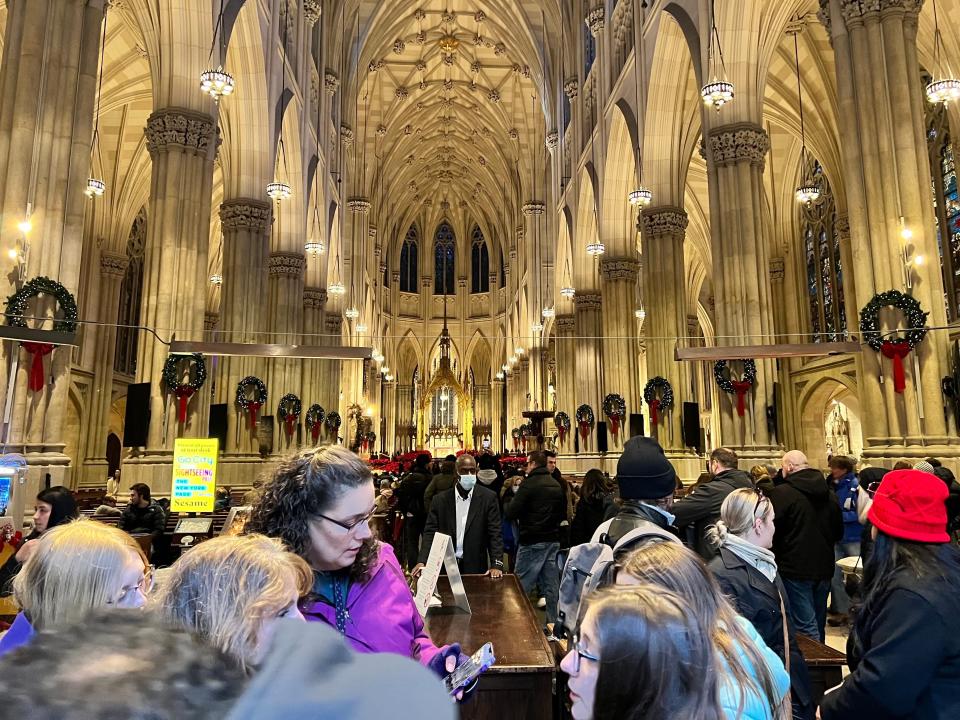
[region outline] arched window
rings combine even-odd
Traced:
[[[475,225],[472,235],[471,256],[472,282],[471,287],[473,293],[484,293],[489,292],[489,252],[483,234],[479,227]]]
[[[836,230],[836,208],[831,189],[819,163],[812,159],[810,172],[820,187],[821,193],[817,201],[804,205],[801,211],[802,228],[806,265],[807,291],[810,310],[811,329],[814,342],[841,341],[846,333],[847,323],[844,306],[844,294],[839,235]]]
[[[444,222],[438,227],[435,240],[435,269],[434,273],[435,283],[434,294],[441,295],[455,294],[455,238],[452,228],[448,223]]]
[[[418,267],[418,237],[415,225],[411,225],[403,243],[400,256],[400,292],[418,293],[417,283]]]
[[[927,135],[931,169],[937,243],[940,259],[948,319],[952,321],[960,317],[960,203],[958,192],[954,150],[949,131],[946,111],[942,104],[928,107],[928,126]]]
[[[136,371],[138,348],[140,318],[143,284],[144,262],[144,253],[147,231],[147,217],[145,208],[141,208],[133,222],[127,242],[126,253],[128,264],[121,284],[120,299],[117,314],[118,328],[116,338],[114,369],[117,373],[133,376]]]

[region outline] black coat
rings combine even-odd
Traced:
[[[578,501],[570,530],[570,539],[571,545],[575,545],[589,542],[598,526],[602,523],[607,516],[608,511],[612,509],[616,510],[615,502],[612,495],[607,494],[596,498],[582,498]]]
[[[671,511],[676,516],[675,524],[681,531],[681,537],[708,562],[717,554],[714,548],[707,542],[705,537],[707,528],[716,523],[720,516],[721,505],[727,496],[736,489],[753,487],[750,475],[738,469],[729,469],[717,474],[713,479],[696,487],[691,494],[675,502]]]
[[[459,562],[460,571],[465,574],[481,574],[486,572],[492,564],[502,568],[503,546],[498,498],[492,491],[478,485],[473,489],[464,532],[462,557]],[[418,562],[425,563],[429,556],[434,534],[438,532],[451,536],[455,551],[457,533],[455,504],[458,487],[453,487],[434,496],[426,522]]]
[[[413,524],[418,528],[423,528],[428,509],[425,505],[424,497],[426,489],[432,480],[432,476],[424,469],[416,468],[402,478],[397,489],[398,510],[405,515],[411,515]]]
[[[522,482],[511,502],[505,505],[504,514],[509,521],[519,521],[520,531],[519,544],[526,545],[548,542],[559,542],[561,521],[566,520],[566,497],[560,485],[550,474],[545,467],[538,467]]]
[[[788,624],[791,688],[794,718],[808,720],[814,717],[815,711],[808,668],[796,644],[795,631],[789,620],[789,603],[787,595],[779,576],[772,582],[755,568],[747,563],[727,548],[721,548],[718,555],[709,564],[709,568],[716,578],[723,592],[731,601],[738,613],[751,622],[769,648],[785,659],[782,616],[780,606],[782,596],[788,620]]]
[[[143,508],[130,504],[124,509],[120,523],[120,528],[131,534],[151,534],[155,541],[163,535],[166,525],[166,515],[160,505],[152,501],[147,507]]]
[[[769,493],[775,512],[775,530],[773,549],[781,576],[786,579],[805,581],[829,581],[834,575],[834,546],[843,536],[844,530],[841,509],[835,492],[829,487],[823,474],[812,468],[805,468],[789,475]]]
[[[960,719],[960,572],[954,559],[946,578],[931,574],[921,578],[903,569],[895,572],[871,602],[869,610],[860,615],[848,641],[847,652],[851,673],[838,690],[825,696],[821,704],[822,720],[844,720],[848,718],[934,720]],[[941,556],[957,553],[953,547],[942,546]]]

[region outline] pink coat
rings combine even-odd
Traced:
[[[348,614],[344,637],[355,650],[366,653],[392,653],[412,658],[427,666],[439,651],[427,633],[393,549],[389,544],[381,543],[378,557],[367,582],[350,584],[347,599]],[[307,621],[320,621],[336,628],[335,608],[321,599],[302,603],[301,609]]]

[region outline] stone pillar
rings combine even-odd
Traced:
[[[398,449],[402,452],[408,452],[413,450],[413,437],[408,428],[416,421],[412,413],[413,386],[408,384],[398,384],[396,390],[396,401],[395,426],[397,434],[397,441]]]
[[[86,199],[83,194],[89,170],[100,32],[105,0],[71,0],[48,4],[19,0],[8,2],[0,70],[0,243],[4,249],[19,248],[21,257],[11,260],[4,251],[1,259],[3,297],[14,293],[23,281],[45,275],[62,283],[76,298],[79,288]],[[15,343],[6,343],[6,360],[0,371],[0,403],[6,404],[12,351],[18,353],[19,364],[9,425],[5,429],[5,451],[23,453],[32,469],[26,495],[31,499],[43,474],[51,473],[53,484],[71,484],[67,469],[70,459],[64,453],[63,423],[68,411],[70,349],[58,349],[44,359],[46,376],[51,379],[39,393],[27,389],[32,358]],[[33,302],[31,314],[47,315],[54,308],[47,298]],[[29,214],[33,229],[24,237],[17,225]]]
[[[303,291],[303,315],[304,345],[328,345],[321,337],[324,333],[324,309],[328,298],[326,288],[305,287]],[[330,360],[302,360],[301,365],[301,388],[304,418],[307,410],[312,404],[320,404],[326,413],[332,410],[321,402],[322,387],[325,381],[325,369]],[[308,433],[303,440],[312,442]]]
[[[284,344],[299,344],[302,325],[303,299],[303,275],[306,263],[303,254],[287,252],[271,252],[268,261],[269,281],[268,285],[269,319],[273,342]],[[301,360],[275,359],[270,362],[269,383],[272,393],[270,413],[274,414],[281,397],[289,392],[299,396],[303,404],[307,399],[302,397],[301,378]],[[284,429],[277,423],[275,427],[275,437],[280,448],[284,449],[293,448],[296,441],[296,434],[291,438],[287,438]],[[300,421],[301,427],[304,419],[302,414]]]
[[[770,343],[774,332],[772,302],[768,271],[769,267],[767,230],[770,226],[763,186],[763,168],[770,141],[764,128],[748,123],[738,123],[711,129],[708,135],[707,148],[708,176],[710,187],[711,236],[713,257],[722,263],[715,274],[717,345],[741,345]],[[774,361],[758,359],[756,382],[746,398],[746,411],[742,418],[736,414],[734,394],[721,393],[720,406],[723,444],[737,449],[744,465],[753,460],[770,460],[782,452],[767,430],[766,408],[773,403]],[[739,373],[740,362],[733,362],[734,367]]]
[[[598,422],[603,420],[602,407],[601,380],[603,373],[602,340],[602,322],[601,311],[603,307],[602,296],[596,293],[578,291],[574,299],[575,308],[576,342],[575,362],[576,374],[576,385],[573,397],[572,411],[567,411],[571,418],[572,427],[571,432],[577,432],[576,409],[583,404],[587,404],[591,407]],[[584,448],[581,439],[581,450],[596,450],[596,445],[593,433]]]
[[[573,446],[573,439],[572,434],[575,430],[576,391],[578,380],[576,373],[576,350],[578,341],[574,339],[576,323],[574,315],[570,314],[556,315],[555,322],[555,339],[557,410],[567,413],[571,420],[571,431],[565,439],[561,451],[566,452],[572,452]]]
[[[503,406],[503,393],[504,381],[495,379],[491,381],[490,390],[491,424],[491,442],[494,452],[499,452],[504,449],[504,436],[508,431],[503,420],[504,407]]]
[[[334,411],[339,412],[345,426],[346,421],[345,414],[345,406],[341,401],[342,360],[323,361],[326,367],[326,382],[323,388],[320,402],[328,413]],[[328,337],[327,342],[332,347],[342,347],[342,333],[343,317],[339,314],[327,313],[325,320],[325,331]]]
[[[103,487],[107,475],[106,442],[109,431],[109,418],[112,401],[112,392],[117,329],[111,324],[96,326],[94,336],[96,348],[94,359],[92,391],[89,400],[88,417],[84,441],[84,468],[82,484],[94,487]],[[99,306],[101,319],[108,322],[115,317],[119,301],[120,290],[129,260],[126,255],[101,251],[100,256]]]
[[[865,4],[848,0],[821,1],[821,17],[827,25],[834,49],[838,81],[838,102],[852,262],[850,269],[844,268],[844,279],[856,277],[855,307],[864,307],[876,293],[894,289],[911,294],[929,314],[928,325],[944,327],[947,320],[941,276],[936,262],[908,271],[912,276],[909,285],[905,282],[901,232],[903,226],[913,232],[908,252],[936,259],[937,242],[930,187],[930,169],[925,136],[924,100],[917,51],[917,25],[921,1],[879,0]],[[904,394],[894,393],[891,362],[867,347],[857,360],[865,446],[864,457],[882,459],[960,454],[956,438],[948,437],[939,380],[948,373],[948,333],[931,332],[904,361],[907,381]],[[889,311],[880,328],[887,331],[903,326],[903,317]],[[858,315],[848,315],[851,324]]]
[[[546,281],[546,274],[543,269],[539,246],[544,242],[542,235],[546,232],[540,226],[546,206],[541,200],[530,200],[523,205],[524,225],[523,237],[527,240],[524,244],[526,265],[530,277],[535,276],[535,285],[531,285],[528,300],[528,317],[520,320],[529,330],[529,335],[522,343],[528,352],[527,357],[530,361],[525,394],[530,393],[529,409],[543,409],[545,405],[545,386],[540,358],[542,341],[542,332],[533,331],[533,325],[542,325],[541,312],[544,305],[544,290],[543,285]]]
[[[271,225],[273,220],[271,203],[251,198],[238,198],[224,201],[219,209],[223,238],[223,261],[219,329],[218,337],[227,342],[267,342],[267,338],[258,332],[266,326],[264,298],[267,285],[267,250]],[[228,424],[226,452],[259,453],[259,446],[255,428],[251,428],[248,415],[240,415],[240,409],[235,403],[237,386],[244,377],[255,376],[267,383],[265,359],[251,357],[225,357],[221,359],[217,392],[218,402],[228,404]],[[275,389],[268,384],[268,402],[257,415],[272,415],[271,403],[276,400]]]
[[[641,217],[646,318],[644,324],[648,380],[659,375],[671,383],[674,397],[673,409],[661,417],[659,425],[653,427],[650,407],[645,405],[644,414],[650,423],[651,433],[669,453],[684,452],[682,432],[682,414],[683,402],[693,400],[688,364],[674,360],[676,338],[688,336],[686,290],[686,277],[684,267],[684,241],[688,218],[682,208],[664,206],[644,210]]]
[[[640,379],[636,317],[636,289],[640,266],[636,259],[629,257],[603,259],[600,264],[602,279],[602,291],[607,310],[602,316],[604,361],[603,366],[603,381],[600,394],[618,393],[625,399],[627,414],[639,412],[641,395],[638,385]],[[621,441],[628,435],[628,427],[617,435]],[[599,419],[602,412],[602,406],[597,414]]]
[[[383,447],[386,453],[391,454],[395,451],[397,444],[397,436],[396,432],[397,418],[397,384],[395,380],[393,381],[385,381],[384,405],[381,409],[381,414],[384,420],[380,430],[378,430],[378,448],[380,447],[379,440],[379,435],[384,434]]]

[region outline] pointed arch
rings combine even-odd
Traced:
[[[475,224],[471,234],[471,293],[482,293],[489,292],[490,263],[488,246],[480,226]]]

